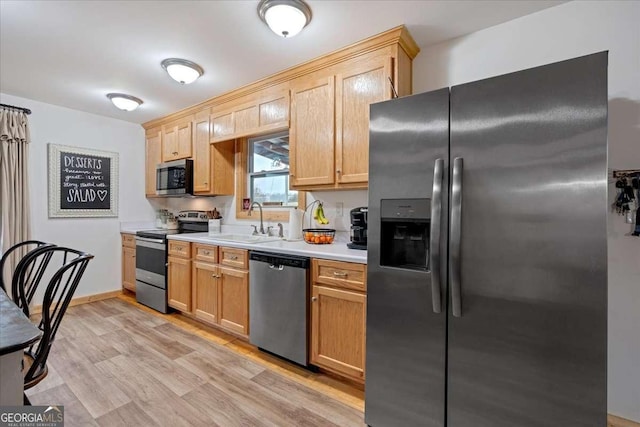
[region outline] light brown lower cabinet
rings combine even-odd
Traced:
[[[121,233],[122,247],[122,287],[130,291],[135,292],[136,290],[136,281],[135,277],[136,259],[135,236],[127,233]]]
[[[311,362],[315,365],[359,381],[364,381],[366,306],[366,297],[364,293],[315,285],[312,288],[311,315],[312,319],[311,330]]]
[[[218,284],[219,288],[220,310],[220,325],[226,328],[243,335],[248,335],[249,331],[249,272],[225,267],[218,267],[219,275],[219,280]]]
[[[193,299],[193,313],[195,317],[208,323],[214,324],[218,323],[218,298],[219,288],[218,284],[219,280],[218,266],[205,262],[193,261],[192,277]]]
[[[191,260],[169,255],[168,260],[168,305],[178,310],[185,312],[191,312],[191,301],[192,297],[191,286]]]
[[[247,265],[248,251],[240,249],[219,247],[209,245],[195,244],[189,253],[193,255],[193,260],[187,259],[182,256],[169,256],[168,288],[169,300],[169,305],[178,310],[192,315],[196,318],[213,326],[217,326],[240,335],[249,336],[249,272],[245,269],[231,268],[216,262],[224,262],[222,254],[230,254],[232,260],[240,265]]]
[[[122,287],[135,293],[136,289],[136,279],[135,275],[136,261],[136,252],[135,248],[133,248],[122,246]]]

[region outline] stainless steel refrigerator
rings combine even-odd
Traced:
[[[371,105],[370,121],[369,227],[365,407],[365,422],[371,426],[527,427],[606,426],[607,284],[606,212],[607,208],[607,52],[603,52],[493,78]]]

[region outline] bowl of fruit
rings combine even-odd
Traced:
[[[311,244],[329,244],[333,243],[335,236],[335,229],[315,228],[307,228],[303,230],[303,237],[305,242]]]

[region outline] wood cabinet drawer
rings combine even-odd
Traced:
[[[195,260],[213,263],[218,263],[218,247],[216,246],[201,244],[197,243],[193,243],[193,256]]]
[[[242,249],[223,247],[219,247],[219,264],[231,267],[239,268],[244,269],[248,269],[248,251]]]
[[[122,239],[122,246],[131,248],[135,248],[135,235],[131,234],[121,233]]]
[[[312,268],[313,282],[332,286],[342,288],[362,291],[366,291],[366,265],[354,263],[317,259],[312,259]]]
[[[186,258],[190,258],[191,254],[191,247],[189,242],[177,241],[169,241],[168,248],[168,255],[173,256]]]

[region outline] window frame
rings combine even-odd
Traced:
[[[242,210],[242,203],[244,198],[250,197],[249,192],[249,137],[236,138],[236,156],[235,160],[236,178],[235,207],[236,213],[236,219],[251,219],[255,220],[255,215],[249,216],[247,211]],[[263,220],[268,221],[289,222],[290,211],[294,208],[303,209],[306,207],[306,192],[298,190],[298,206],[269,207],[268,209],[263,210]],[[281,130],[288,131],[288,129],[282,129]]]
[[[270,139],[280,138],[286,136],[287,138],[289,134],[288,130],[286,131],[278,132],[261,136],[250,137],[247,139],[248,155],[247,163],[248,173],[248,185],[247,192],[251,200],[254,200],[254,188],[253,186],[254,178],[267,177],[274,177],[285,176],[285,200],[281,206],[263,206],[263,209],[289,209],[297,207],[297,204],[295,205],[284,204],[288,197],[290,189],[290,157],[286,168],[270,170],[254,171],[254,152],[255,143],[264,141]]]

